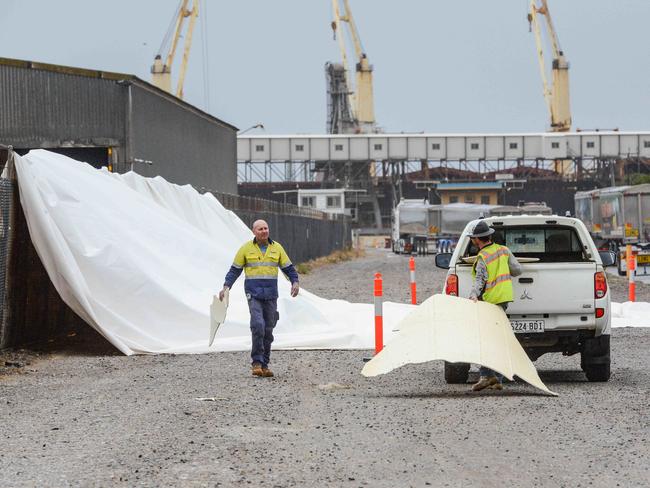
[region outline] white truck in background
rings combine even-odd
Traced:
[[[636,274],[650,275],[650,184],[640,184],[642,185],[610,187],[587,191],[577,192],[574,197],[576,217],[582,220],[600,249],[610,249],[618,252],[618,275],[625,275],[627,271],[626,245],[630,244],[636,260]]]
[[[468,221],[482,217],[506,215],[535,214],[551,215],[552,211],[544,202],[538,203],[524,203],[518,206],[461,203],[443,204],[430,204],[427,200],[419,199],[401,199],[393,211],[391,236],[392,248],[395,253],[408,253],[427,254],[434,249],[449,250],[453,247]]]
[[[611,251],[598,251],[584,224],[577,218],[543,215],[521,216],[486,217],[487,224],[494,229],[493,241],[507,246],[516,257],[537,258],[536,262],[522,263],[523,273],[512,280],[514,300],[506,310],[514,332],[532,361],[546,353],[559,352],[566,356],[581,353],[581,366],[589,381],[607,381],[610,376],[610,340],[611,318],[610,293],[604,267],[615,263],[616,255]],[[472,285],[472,266],[466,258],[478,255],[478,250],[470,242],[469,234],[478,221],[472,221],[465,227],[454,253],[436,255],[436,266],[448,270],[442,293],[468,298]],[[470,366],[464,363],[445,363],[445,378],[448,383],[466,383]]]

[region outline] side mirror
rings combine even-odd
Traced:
[[[615,252],[613,251],[599,251],[599,253],[602,263],[604,267],[611,266],[615,265],[616,263],[617,257]]]
[[[440,253],[435,256],[435,263],[436,267],[443,269],[449,269],[452,255],[452,253]]]

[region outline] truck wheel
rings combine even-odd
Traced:
[[[466,363],[451,363],[444,361],[444,374],[446,383],[451,384],[462,384],[467,383],[468,378],[469,374],[470,365]]]
[[[584,370],[586,376],[589,382],[606,382],[609,380],[611,372],[610,369],[610,364],[609,362],[606,364],[599,364],[585,365]]]
[[[620,258],[618,260],[617,267],[618,275],[620,276],[624,276],[626,275],[626,271],[624,271],[621,269],[621,265]]]
[[[610,335],[602,335],[596,338],[588,339],[585,341],[581,355],[581,366],[589,382],[605,382],[609,380],[611,372],[610,339]]]

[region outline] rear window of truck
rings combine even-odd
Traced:
[[[495,232],[492,236],[493,242],[507,246],[517,257],[526,257],[537,258],[542,262],[578,262],[589,261],[582,244],[574,228],[562,226],[550,226],[523,226],[495,227]],[[478,250],[470,243],[466,251],[465,256],[477,255]]]

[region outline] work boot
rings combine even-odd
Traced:
[[[494,376],[487,377],[480,377],[478,382],[472,386],[472,391],[480,391],[486,388],[499,383],[498,379]]]
[[[252,366],[252,375],[254,376],[263,377],[264,375],[263,368],[262,370],[262,365],[259,363],[253,363]]]
[[[487,387],[487,389],[496,390],[503,390],[503,385],[501,382],[497,382]]]
[[[262,369],[263,377],[273,377],[274,375],[272,371],[270,369],[266,368],[263,367]]]

